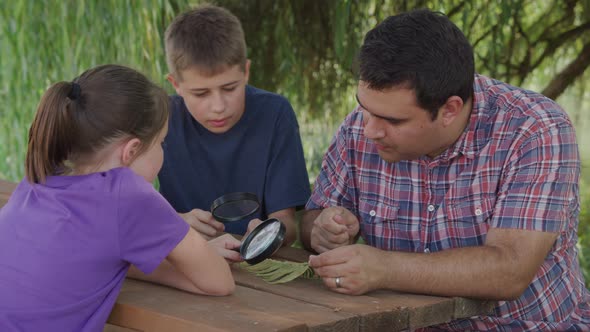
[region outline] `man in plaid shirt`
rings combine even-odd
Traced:
[[[388,289],[427,294],[498,300],[492,315],[454,321],[432,328],[454,330],[549,330],[590,331],[590,296],[579,267],[576,245],[580,205],[578,187],[580,164],[574,129],[569,118],[556,103],[542,95],[475,74],[472,47],[462,33],[446,16],[426,10],[418,10],[388,18],[367,34],[359,56],[358,106],[341,125],[326,154],[303,220],[301,234],[304,245],[321,254],[310,258],[310,264],[333,291],[349,294],[362,294],[375,289]],[[360,234],[368,245],[354,244]]]

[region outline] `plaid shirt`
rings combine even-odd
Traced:
[[[513,331],[534,330],[590,331],[590,296],[580,271],[576,246],[579,208],[578,182],[580,165],[574,129],[565,112],[553,101],[537,93],[520,89],[476,74],[474,89],[474,102],[469,124],[457,141],[434,160],[424,156],[417,160],[388,163],[380,158],[374,145],[363,134],[363,115],[360,108],[352,112],[340,127],[326,154],[311,198],[306,207],[312,209],[341,206],[356,214],[360,221],[361,234],[367,244],[384,250],[428,253],[454,248],[484,245],[488,228],[508,228],[560,233],[557,240],[529,286],[518,300],[498,302],[493,315],[459,320],[432,328],[455,330],[494,330]]]

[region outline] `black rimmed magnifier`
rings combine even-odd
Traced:
[[[241,257],[249,264],[253,265],[258,263],[271,256],[279,249],[283,242],[286,230],[286,228],[282,222],[275,218],[271,218],[264,221],[242,240],[240,247],[235,250],[240,252]],[[260,204],[258,198],[255,194],[246,192],[236,192],[224,195],[214,200],[211,206],[211,212],[214,218],[221,222],[232,222],[242,220],[258,211]]]
[[[258,211],[260,204],[257,195],[249,192],[235,192],[233,193],[226,194],[214,200],[211,206],[211,213],[215,219],[221,222],[232,222],[242,220]]]

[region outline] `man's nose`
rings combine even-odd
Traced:
[[[364,115],[365,119],[364,120],[364,135],[369,139],[374,140],[382,138],[385,136],[385,132],[380,123],[381,121],[377,118],[366,113]]]

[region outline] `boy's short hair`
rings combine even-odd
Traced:
[[[176,17],[167,29],[165,35],[165,46],[167,63],[171,74],[181,81],[181,72],[191,67],[198,67],[199,71],[206,75],[215,75],[232,66],[239,65],[244,71],[246,62],[246,46],[244,34],[241,24],[238,18],[226,9],[208,4],[205,4],[183,13]]]

